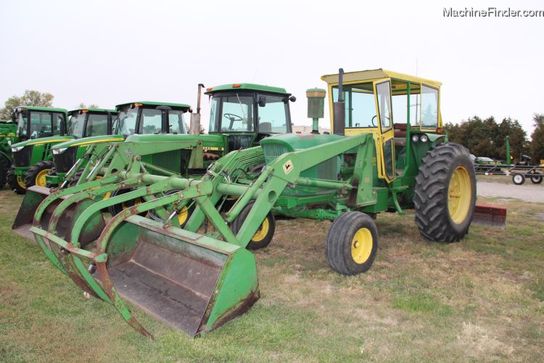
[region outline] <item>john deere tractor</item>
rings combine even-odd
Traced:
[[[7,175],[8,183],[13,190],[20,194],[25,193],[27,186],[36,184],[37,183],[45,185],[46,176],[52,168],[52,163],[51,146],[72,138],[73,137],[68,135],[67,112],[65,109],[58,108],[23,106],[19,106],[14,111],[14,118],[17,123],[17,135],[20,142],[11,145],[11,149],[13,161],[13,165]]]
[[[64,182],[54,189],[54,193],[70,186],[95,180],[104,176],[104,170],[109,168],[114,156],[129,148],[131,153],[138,154],[149,170],[162,175],[176,175],[186,177],[200,178],[211,164],[228,152],[253,146],[266,136],[291,132],[291,124],[289,102],[296,99],[282,88],[242,83],[217,86],[206,90],[211,102],[210,107],[209,134],[202,134],[199,120],[201,85],[199,85],[199,98],[196,115],[191,113],[193,134],[187,135],[182,114],[189,109],[188,105],[157,102],[134,102],[117,106],[120,112],[119,117],[114,123],[113,131],[119,138],[129,136],[126,141],[130,147],[116,142],[90,144],[85,153],[74,162],[71,157],[63,168],[62,162],[66,152],[77,155],[77,151],[69,149],[70,145],[76,146],[82,142],[87,143],[86,139],[75,140],[53,146],[57,168],[66,172]],[[13,226],[17,233],[27,237],[34,213],[41,201],[53,191],[49,188],[35,187],[29,190],[20,208]],[[182,203],[177,205],[178,211],[176,220],[178,224],[184,224],[194,204],[186,205]],[[122,203],[108,208],[107,213],[116,214],[131,203]],[[103,197],[111,197],[131,190],[127,187],[119,186],[115,191],[106,193]],[[120,169],[128,167],[129,159],[124,159],[124,165],[115,167]]]
[[[58,186],[65,182],[73,184],[78,180],[89,159],[93,156],[100,155],[110,144],[124,141],[125,138],[133,134],[163,134],[167,133],[178,134],[186,134],[187,132],[183,114],[190,110],[190,106],[185,104],[149,101],[139,101],[120,104],[116,106],[116,111],[106,110],[78,110],[74,111],[80,121],[90,126],[85,128],[86,132],[81,138],[64,142],[53,146],[52,150],[55,166],[55,172],[47,176],[47,186]],[[99,133],[93,124],[100,120],[104,132]],[[71,171],[69,180],[65,180],[66,174]],[[118,114],[117,119],[113,116]]]
[[[11,150],[11,144],[17,142],[16,129],[17,131],[17,124],[13,122],[5,120],[7,121],[0,121],[0,190],[5,186],[7,179],[7,174],[11,166],[12,161]]]
[[[334,74],[321,77],[327,82],[333,135],[277,135],[260,140],[260,146],[247,148],[229,147],[230,152],[223,156],[214,149],[205,150],[216,155],[207,166],[203,177],[169,172],[148,161],[156,155],[166,155],[170,161],[179,153],[169,135],[135,135],[112,148],[105,159],[93,168],[103,177],[53,192],[42,201],[36,210],[31,231],[49,260],[87,293],[112,304],[129,324],[144,335],[151,335],[137,320],[124,298],[165,322],[192,335],[210,331],[249,309],[260,296],[254,255],[250,250],[264,247],[272,241],[275,228],[275,214],[332,221],[328,235],[324,237],[327,263],[335,271],[344,275],[353,275],[369,270],[378,252],[378,232],[374,219],[377,213],[415,208],[416,223],[423,237],[431,241],[454,242],[465,237],[471,223],[476,199],[476,187],[473,167],[467,150],[462,146],[448,142],[443,132],[439,101],[440,82],[378,69],[366,71]],[[287,119],[287,94],[267,113],[259,110],[277,99],[269,94],[244,100],[241,94],[226,95],[211,108],[211,131],[237,130],[242,137],[260,122],[283,125]],[[188,205],[194,205],[189,217],[183,225],[178,220],[179,212]],[[115,214],[106,213],[112,206],[133,203]],[[128,192],[112,196],[121,184]]]
[[[64,180],[65,173],[70,169],[77,159],[81,158],[88,146],[94,143],[101,142],[109,142],[118,141],[119,138],[111,136],[112,132],[112,124],[117,114],[115,110],[92,108],[83,108],[74,110],[68,112],[68,130],[67,134],[76,138],[51,146],[51,152],[53,156],[53,161],[44,161],[41,163],[47,163],[49,172],[46,176],[45,185],[43,179],[36,180],[34,184],[42,186],[46,185],[57,185]]]

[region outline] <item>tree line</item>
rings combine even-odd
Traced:
[[[533,118],[535,128],[528,140],[527,134],[518,121],[510,118],[505,118],[501,122],[497,122],[493,116],[483,119],[477,116],[471,118],[458,124],[448,123],[445,126],[450,141],[465,145],[475,156],[484,156],[492,158],[496,160],[506,161],[506,135],[509,139],[511,156],[513,161],[520,161],[523,154],[531,157],[532,162],[537,163],[544,158],[544,114],[535,114]]]

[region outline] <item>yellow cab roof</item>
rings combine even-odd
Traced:
[[[423,83],[435,88],[440,88],[442,82],[409,75],[386,70],[380,68],[380,69],[346,72],[344,74],[344,83],[348,83],[372,81],[385,78],[388,78],[406,81],[413,83]],[[330,85],[334,85],[338,84],[338,73],[334,74],[324,75],[320,78]]]

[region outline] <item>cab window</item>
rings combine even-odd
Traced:
[[[106,135],[108,130],[107,131],[108,119],[108,114],[90,114],[87,122],[86,135],[87,137],[92,136]]]
[[[253,131],[253,108],[254,98],[251,96],[245,96],[233,95],[235,96],[222,97],[222,109],[220,122],[221,124],[221,131],[248,132]]]
[[[375,107],[375,101],[373,91],[373,84],[370,82],[352,85],[344,85],[343,89],[345,104],[345,128],[362,128],[377,127]],[[332,89],[334,102],[338,102],[338,87],[335,85]]]
[[[421,90],[421,126],[425,128],[438,128],[438,90],[424,85],[422,85]]]
[[[287,133],[288,117],[287,106],[285,97],[277,96],[260,96],[262,101],[258,109],[259,133]]]
[[[34,139],[34,138],[38,138],[45,137],[53,135],[52,128],[51,113],[45,112],[32,111],[30,114],[31,125],[30,130],[30,137]]]
[[[378,105],[380,117],[381,127],[384,130],[391,128],[393,125],[393,121],[391,99],[391,86],[390,81],[385,81],[376,85],[376,89],[378,100]]]
[[[170,133],[177,134],[187,134],[186,129],[184,121],[183,113],[182,111],[178,111],[170,110],[168,116]]]
[[[156,134],[161,133],[162,129],[162,114],[161,110],[153,109],[143,109],[142,114],[142,134]]]

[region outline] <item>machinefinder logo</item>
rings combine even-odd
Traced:
[[[544,18],[544,10],[527,10],[507,8],[505,9],[501,9],[494,7],[489,7],[486,9],[474,9],[473,7],[460,9],[455,9],[451,7],[449,8],[443,8],[443,17],[448,18]]]

